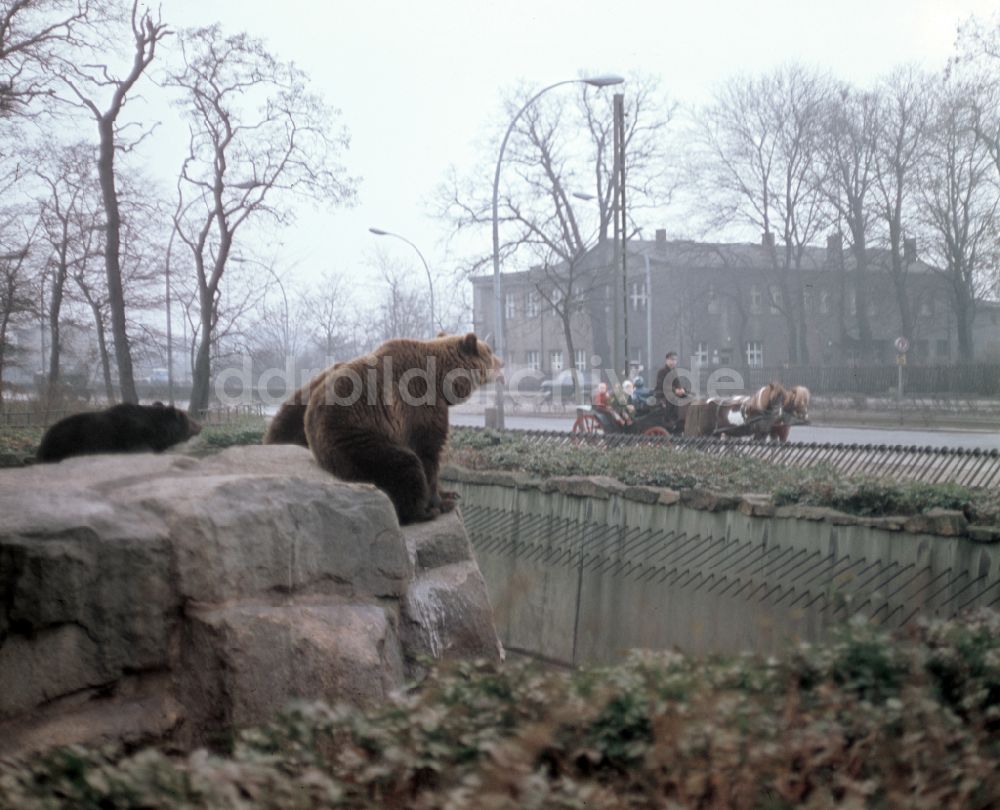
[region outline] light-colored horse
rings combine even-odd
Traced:
[[[809,423],[808,411],[811,395],[809,389],[804,386],[798,385],[785,390],[781,416],[766,429],[762,422],[759,430],[754,431],[755,437],[763,439],[770,438],[782,442],[787,442],[791,426]]]

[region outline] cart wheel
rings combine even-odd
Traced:
[[[653,426],[643,431],[642,435],[649,436],[657,436],[668,437],[670,434],[666,428],[661,426]]]
[[[594,414],[584,413],[577,416],[572,429],[572,434],[599,435],[604,435],[603,427],[599,419]]]

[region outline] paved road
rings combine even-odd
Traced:
[[[811,425],[792,428],[791,441],[870,444],[889,444],[990,449],[1000,449],[1000,433],[994,431],[988,432],[945,430],[927,430],[845,427]],[[570,431],[574,417],[566,416],[506,416],[507,427],[517,429]],[[456,425],[481,426],[485,423],[482,415],[452,413],[451,422]]]

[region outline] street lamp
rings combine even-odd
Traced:
[[[391,236],[399,239],[410,245],[416,252],[424,265],[427,276],[430,294],[431,326],[430,337],[434,336],[436,329],[435,300],[434,288],[431,271],[425,258],[420,250],[413,242],[398,234],[373,227],[369,227],[369,232],[377,236]]]
[[[495,334],[494,349],[497,356],[503,359],[505,348],[505,333],[503,315],[502,286],[500,270],[499,242],[498,200],[500,172],[505,149],[510,136],[517,122],[526,109],[545,93],[557,87],[568,84],[583,83],[599,88],[624,83],[624,78],[618,76],[611,75],[559,81],[545,87],[532,96],[516,113],[507,129],[501,144],[494,178],[492,204],[492,229],[495,318]],[[495,383],[496,395],[496,428],[501,429],[505,428],[504,411],[504,383],[499,380]]]

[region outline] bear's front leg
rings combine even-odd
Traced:
[[[440,457],[445,439],[440,432],[440,428],[432,425],[419,430],[414,431],[411,441],[411,445],[420,459],[428,486],[429,496],[431,508],[437,510],[439,514],[451,511],[455,508],[458,498],[457,493],[446,491],[442,492],[439,488],[439,479]]]
[[[384,491],[393,502],[401,525],[431,520],[440,514],[440,509],[433,506],[422,462],[412,450],[396,444],[387,438],[375,433],[352,437],[350,441],[343,441],[328,453],[322,448],[313,447],[314,454],[322,467],[348,480],[367,481]]]

